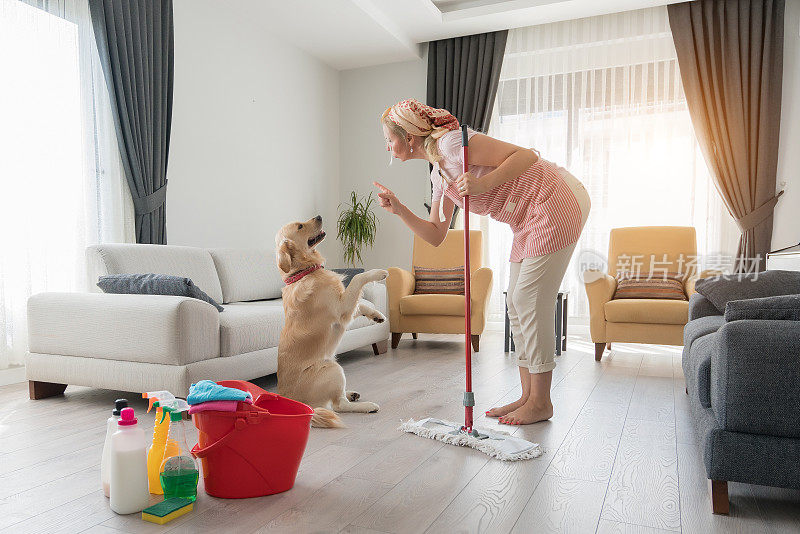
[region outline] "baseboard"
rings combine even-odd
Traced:
[[[0,386],[2,386],[24,382],[27,380],[24,366],[16,366],[5,369],[0,369]]]

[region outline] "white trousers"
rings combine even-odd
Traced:
[[[558,291],[576,245],[575,243],[545,255],[526,258],[521,262],[511,262],[507,298],[508,312],[518,365],[527,368],[532,373],[543,373],[551,371],[555,368],[555,310]],[[582,184],[569,173],[564,178],[574,193],[582,212],[581,230],[585,224],[591,205],[588,194]]]

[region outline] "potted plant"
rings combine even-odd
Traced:
[[[377,229],[377,218],[371,208],[374,201],[371,193],[366,197],[360,199],[355,191],[351,191],[349,202],[340,213],[337,222],[337,239],[343,244],[343,256],[346,264],[349,268],[334,270],[345,275],[345,286],[355,274],[365,271],[362,267],[357,269],[356,265],[363,263],[362,252],[364,246],[373,247]]]

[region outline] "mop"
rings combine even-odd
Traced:
[[[465,409],[465,425],[434,418],[426,418],[419,420],[410,419],[400,425],[399,430],[454,445],[470,447],[497,459],[505,461],[523,460],[541,456],[542,451],[539,445],[500,431],[473,428],[473,408],[475,404],[474,394],[472,390],[471,349],[471,301],[470,278],[469,223],[469,196],[466,195],[463,202],[464,218],[464,258],[465,292],[465,342],[466,384],[463,402]],[[468,172],[468,135],[466,126],[462,126],[463,173]]]

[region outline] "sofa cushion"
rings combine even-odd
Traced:
[[[689,321],[684,328],[684,350],[690,349],[693,342],[699,338],[708,334],[716,332],[726,322],[724,317],[720,315],[715,315],[711,316],[707,316],[697,319]]]
[[[399,303],[401,315],[429,315],[464,316],[465,299],[463,295],[425,294],[419,295],[409,295],[401,298]]]
[[[769,320],[783,320],[800,321],[800,294],[796,295],[787,295],[741,300],[729,301],[726,306],[724,317],[726,321],[731,321],[748,319]]]
[[[638,299],[622,299],[608,301],[604,306],[605,316],[608,321],[618,323],[674,324],[679,325],[687,324],[688,316],[688,302],[684,300]]]
[[[781,295],[800,294],[800,272],[775,270],[749,274],[698,279],[695,285],[696,291],[710,300],[717,309],[724,310],[728,301],[758,298]]]
[[[222,304],[280,298],[284,284],[276,264],[275,253],[273,249],[240,249],[218,248],[209,250],[218,274],[223,297]]]
[[[695,292],[689,297],[689,311],[688,313],[690,321],[699,318],[712,315],[722,315],[722,311],[717,309],[709,300],[699,293]]]
[[[229,303],[225,308],[225,313],[220,314],[220,356],[227,357],[278,346],[281,331],[285,323],[285,319],[282,299],[261,301]],[[347,330],[368,326],[375,323],[366,317],[360,316],[349,323]],[[360,299],[363,304],[370,305],[366,300]]]
[[[711,407],[711,364],[713,351],[717,350],[718,336],[716,333],[710,333],[695,340],[689,351],[689,360],[684,371],[691,375],[691,382],[695,385],[697,397],[703,407],[707,408]]]
[[[103,275],[137,273],[155,273],[172,275],[190,278],[196,286],[200,288],[217,302],[223,302],[222,290],[214,263],[209,252],[200,248],[165,245],[137,244],[104,244],[87,247],[87,258],[92,279],[92,285],[97,282],[97,277]]]
[[[157,295],[185,296],[193,298],[209,303],[221,312],[225,309],[211,298],[188,278],[171,275],[148,273],[150,274],[121,274],[100,276],[97,286],[101,288],[105,293],[122,294]]]

